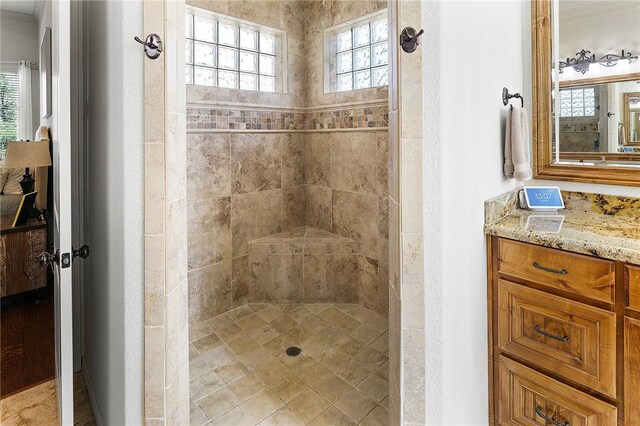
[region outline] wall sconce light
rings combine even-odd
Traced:
[[[564,68],[571,67],[576,71],[584,74],[588,71],[591,64],[599,64],[606,67],[612,67],[617,65],[618,61],[627,59],[630,63],[638,59],[638,55],[634,56],[629,52],[625,53],[622,49],[621,55],[611,54],[607,54],[596,60],[596,56],[589,51],[582,49],[580,52],[576,53],[576,58],[567,58],[567,61],[559,61],[559,73],[562,73]]]

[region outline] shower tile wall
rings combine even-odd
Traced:
[[[249,241],[306,225],[359,241],[361,247],[358,262],[359,303],[385,314],[388,308],[388,226],[387,167],[388,146],[387,126],[386,87],[324,95],[321,63],[316,61],[323,56],[322,29],[385,8],[387,1],[329,2],[327,7],[319,7],[322,2],[218,1],[192,1],[188,4],[287,31],[288,45],[288,94],[252,92],[187,85],[188,125],[187,147],[189,306],[190,321],[202,320],[248,302],[251,273],[247,254]],[[318,129],[334,127],[352,127],[346,117],[371,114],[363,120],[354,120],[359,127],[374,127],[380,130],[344,131],[301,131],[265,132],[265,128],[242,131],[243,125],[227,132],[199,130],[208,127],[193,124],[211,122],[211,109],[243,111],[245,116],[267,110],[287,112],[298,123],[303,116],[303,129]],[[270,128],[290,129],[288,125]],[[351,112],[333,114],[337,110]]]
[[[369,132],[336,132],[308,134],[306,138],[307,216],[307,225],[332,232],[355,240],[360,243],[360,302],[367,307],[383,312],[388,311],[388,200],[387,196],[388,166],[388,135],[387,131]]]
[[[188,258],[189,277],[189,308],[191,321],[209,318],[248,301],[249,284],[248,241],[305,225],[304,151],[302,135],[288,133],[235,134],[222,133],[210,134],[189,133],[187,137]]]
[[[188,292],[186,242],[187,221],[186,217],[187,203],[185,189],[185,142],[186,136],[185,93],[177,89],[185,84],[184,73],[173,72],[182,68],[184,63],[184,6],[177,1],[172,8],[164,8],[162,2],[146,2],[144,8],[144,34],[157,33],[164,41],[167,50],[158,60],[145,62],[145,231],[145,297],[144,410],[145,424],[188,424],[189,412],[188,326],[187,297]]]

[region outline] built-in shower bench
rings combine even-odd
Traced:
[[[354,240],[315,228],[304,226],[289,231],[249,241],[249,262],[251,271],[250,298],[251,302],[328,302],[353,303],[358,301],[359,273],[359,244]]]

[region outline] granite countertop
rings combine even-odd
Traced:
[[[574,192],[562,192],[566,208],[554,214],[534,212],[518,208],[517,203],[518,190],[485,201],[485,223],[484,230],[487,234],[564,250],[632,263],[640,264],[640,198],[623,197]]]

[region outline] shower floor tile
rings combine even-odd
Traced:
[[[191,424],[195,426],[212,425],[244,426],[263,425],[357,425],[388,425],[388,319],[370,310],[355,304],[260,304],[246,305],[205,321],[190,325]],[[298,346],[303,350],[299,356],[291,357],[284,353],[289,346]]]

